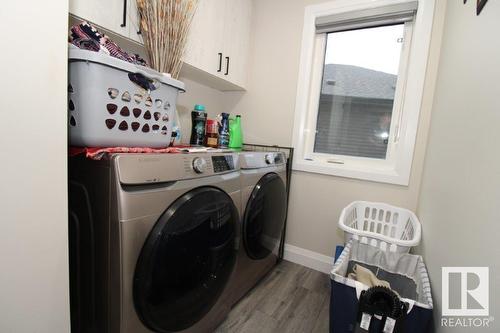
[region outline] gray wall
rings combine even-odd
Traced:
[[[441,266],[490,266],[490,314],[500,321],[500,301],[497,296],[500,283],[500,152],[499,148],[500,138],[500,44],[499,40],[500,24],[500,2],[493,0],[488,2],[480,16],[475,15],[475,1],[470,1],[465,5],[460,1],[448,1],[437,83],[418,211],[423,227],[423,245],[421,250],[426,260],[430,273],[436,307],[436,321],[441,319]],[[439,332],[500,332],[500,322],[494,322],[491,329],[445,329],[438,327]]]
[[[67,207],[67,35],[67,1],[62,0],[46,1],[28,0],[21,3],[17,1],[3,1],[0,13],[0,25],[2,32],[2,72],[0,84],[0,111],[2,128],[0,132],[0,298],[0,333],[52,333],[69,332],[69,313]]]
[[[207,116],[210,119],[215,119],[217,115],[223,112],[229,112],[232,114],[237,114],[237,110],[233,109],[233,99],[228,99],[227,96],[228,93],[222,92],[204,85],[182,77],[182,71],[179,80],[184,82],[186,86],[186,92],[179,95],[177,106],[182,133],[182,143],[189,144],[191,125],[191,112],[195,104],[203,104],[206,106]]]
[[[245,141],[255,143],[284,145],[288,146],[292,144],[292,136],[304,12],[305,6],[328,1],[329,0],[254,0],[252,29],[253,35],[250,60],[248,91],[242,96],[238,93],[228,94],[226,99],[233,99],[234,106],[233,110],[242,114],[242,119]],[[382,201],[416,210],[429,120],[434,88],[434,81],[439,45],[439,38],[433,39],[424,94],[411,176],[409,186],[399,186],[304,172],[293,172],[288,225],[287,242],[298,247],[326,255],[332,256],[335,245],[343,243],[343,235],[338,231],[337,224],[341,209],[354,200]]]

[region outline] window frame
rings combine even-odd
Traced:
[[[411,41],[413,26],[413,22],[404,22],[403,42],[398,69],[397,80],[391,118],[389,142],[385,159],[381,159],[364,157],[321,153],[314,152],[318,116],[322,85],[322,78],[324,67],[324,61],[327,42],[327,33],[319,34],[315,35],[314,48],[310,97],[310,102],[305,126],[309,129],[306,133],[305,149],[304,154],[304,159],[318,160],[323,163],[328,163],[357,165],[360,164],[369,166],[373,169],[382,167],[386,164],[394,164],[395,154],[401,126],[402,106],[404,102],[404,93],[407,74],[407,67],[409,60],[409,53],[411,46]]]
[[[305,7],[303,35],[296,103],[293,142],[296,151],[293,166],[295,170],[402,185],[407,186],[409,181],[424,85],[434,9],[434,0],[419,1],[419,6],[414,20],[405,23],[403,49],[401,55],[391,125],[388,149],[386,159],[381,159],[318,153],[314,153],[314,145],[322,80],[327,33],[317,34],[315,22],[317,18],[345,12],[362,10],[400,3],[411,2],[411,0],[338,0],[331,2]]]

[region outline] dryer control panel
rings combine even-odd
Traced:
[[[256,169],[272,167],[286,167],[286,156],[281,152],[243,152],[241,155],[240,165],[241,169]]]
[[[213,169],[215,173],[228,171],[233,170],[235,169],[234,164],[233,156],[231,155],[222,155],[220,156],[212,156],[212,159]]]

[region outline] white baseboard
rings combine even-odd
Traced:
[[[284,251],[284,259],[291,262],[313,269],[324,273],[329,274],[333,266],[333,258],[322,254],[305,249],[289,244],[285,244]]]

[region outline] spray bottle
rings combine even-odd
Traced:
[[[218,116],[219,122],[219,143],[218,141],[219,148],[228,148],[230,138],[229,129],[229,114],[227,113],[223,113]]]

